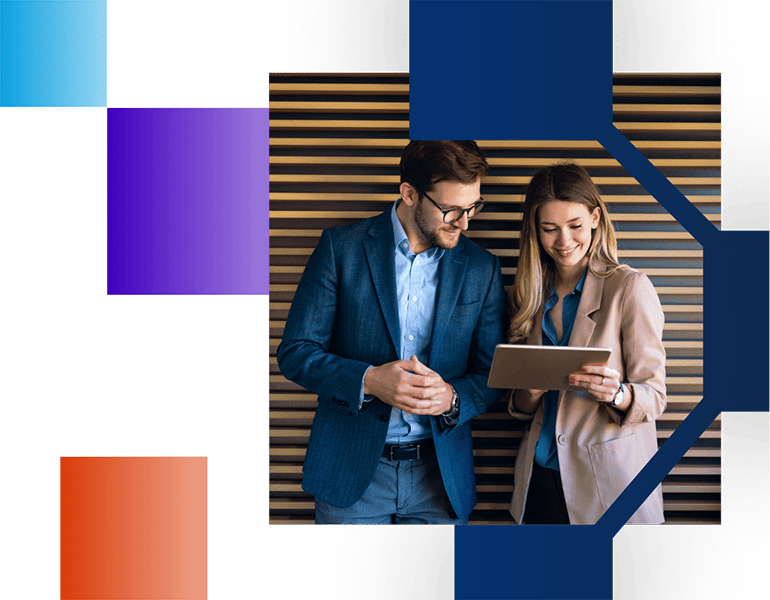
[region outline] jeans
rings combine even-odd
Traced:
[[[361,498],[350,507],[340,508],[319,499],[315,501],[317,524],[466,524],[468,518],[458,519],[451,508],[440,474],[437,458],[432,456],[425,459],[394,461],[381,457],[373,479]]]

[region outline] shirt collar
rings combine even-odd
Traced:
[[[400,201],[400,197],[392,206],[390,217],[394,235],[395,250],[399,251],[406,256],[413,253],[405,231],[398,217],[396,209]],[[444,249],[433,246],[424,252],[427,259],[438,260],[443,256]]]
[[[580,280],[577,284],[573,290],[573,294],[575,292],[581,292],[582,294],[582,291],[587,274],[588,270],[588,266],[582,276]]]
[[[551,285],[549,294],[545,304],[545,310],[548,310],[553,307],[558,299],[555,291],[552,285]],[[573,289],[568,296],[576,293],[581,294],[587,274],[588,269],[587,267],[579,281]]]

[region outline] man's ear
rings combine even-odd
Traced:
[[[406,182],[400,183],[400,193],[401,197],[406,205],[411,206],[415,205],[417,203],[419,194],[415,188],[410,184]]]

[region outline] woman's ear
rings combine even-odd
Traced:
[[[597,205],[594,209],[591,214],[591,228],[595,230],[598,226],[601,213],[601,207]]]

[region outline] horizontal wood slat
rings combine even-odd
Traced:
[[[613,98],[619,98],[632,96],[641,97],[654,97],[665,98],[677,96],[680,97],[708,97],[719,98],[721,94],[721,88],[718,86],[661,86],[625,85],[613,85]]]
[[[371,211],[336,211],[332,210],[320,211],[286,210],[271,210],[268,216],[272,219],[345,219],[358,220],[368,218],[380,214],[381,210]],[[614,223],[631,222],[637,223],[642,222],[654,222],[675,223],[676,219],[668,213],[631,214],[614,212],[610,215]],[[520,221],[523,213],[500,213],[484,210],[474,217],[474,222],[485,221]],[[706,214],[705,218],[714,222],[721,222],[721,214]]]
[[[408,94],[408,84],[391,84],[387,83],[379,84],[322,83],[291,83],[287,84],[281,83],[270,83],[269,88],[270,94],[294,94],[298,95],[307,94],[317,94],[338,95],[359,94],[372,96],[389,95],[404,95]]]
[[[288,193],[273,193],[269,195],[270,200],[281,201],[303,201],[333,202],[348,201],[359,203],[364,202],[377,202],[392,203],[398,194],[390,193],[379,194],[373,193],[330,193],[290,192]],[[640,195],[626,196],[607,194],[602,196],[604,201],[609,205],[618,204],[642,204],[659,205],[656,199],[648,195]],[[484,199],[488,202],[518,204],[522,203],[522,194],[506,194],[484,193]],[[692,204],[710,204],[721,205],[721,196],[687,195],[685,196]],[[557,162],[557,159],[548,159],[548,162]]]
[[[394,156],[311,156],[299,155],[297,156],[272,156],[269,160],[270,165],[308,165],[312,164],[331,165],[357,165],[397,167],[400,161],[400,157]],[[719,168],[721,164],[721,159],[651,159],[651,163],[658,168],[675,167],[687,168],[704,167]],[[488,158],[490,167],[528,167],[536,169],[545,162],[558,162],[559,158],[534,158]],[[588,169],[592,167],[602,168],[621,167],[615,159],[583,159],[572,161]]]
[[[291,129],[302,128],[309,131],[320,130],[335,130],[339,131],[360,130],[394,130],[409,131],[409,120],[398,121],[394,120],[340,120],[318,119],[292,120],[294,119],[276,120],[270,119],[269,124],[272,131],[279,131],[285,129]],[[614,124],[621,131],[694,131],[705,130],[718,131],[722,128],[720,123],[705,123],[701,122],[695,123],[688,122],[676,123],[641,122],[637,123],[627,122]]]
[[[714,116],[719,117],[721,112],[721,106],[713,104],[613,104],[613,114],[617,115],[642,113],[643,114],[661,114],[674,115],[685,114],[689,116],[695,115],[700,116]]]
[[[274,175],[269,176],[270,183],[305,183],[310,182],[326,184],[332,183],[353,184],[390,184],[397,187],[401,181],[398,175],[364,175],[326,174],[322,176],[314,174],[298,174]],[[669,181],[675,185],[711,186],[720,185],[720,178],[710,177],[669,177]],[[526,186],[532,177],[526,176],[517,177],[489,176],[485,180],[485,185],[509,185]],[[598,177],[592,177],[596,184],[601,186],[618,185],[630,186],[639,185],[635,179],[630,177],[616,177],[612,178]]]
[[[270,320],[269,359],[270,523],[313,523],[313,498],[301,490],[302,466],[318,396],[285,379],[274,358],[300,277],[323,229],[375,215],[390,207],[398,196],[400,155],[409,138],[408,74],[290,74],[270,76]],[[620,260],[650,277],[664,306],[668,407],[657,423],[659,445],[665,443],[703,398],[703,248],[596,140],[479,140],[492,168],[481,189],[487,205],[464,234],[499,257],[506,288],[512,283],[518,259],[523,196],[533,172],[542,165],[571,160],[586,167],[602,192],[616,227]],[[718,229],[721,224],[721,94],[719,76],[706,74],[616,74],[613,79],[613,125]],[[512,523],[508,510],[514,463],[525,425],[509,417],[502,403],[472,422],[478,502],[470,523]],[[721,519],[721,422],[718,417],[663,480],[666,523],[719,523]]]
[[[341,113],[363,113],[367,112],[390,113],[407,113],[410,105],[406,102],[283,102],[277,101],[269,103],[269,110],[291,113],[299,112],[300,113],[322,113],[326,112]]]
[[[313,253],[313,248],[287,248],[279,247],[269,249],[269,254],[275,256],[309,256]],[[620,258],[659,258],[660,252],[650,250],[622,250],[617,253]],[[666,253],[669,258],[702,258],[702,250],[672,250]],[[492,253],[499,257],[519,257],[519,249],[491,249]],[[692,288],[679,288],[681,293],[694,293],[685,291]],[[664,293],[658,289],[659,294]]]
[[[297,102],[285,102],[277,101],[269,103],[269,110],[291,113],[297,112],[312,113],[364,113],[368,112],[389,113],[409,113],[409,102],[327,102],[319,101]],[[668,114],[709,115],[719,116],[721,111],[721,105],[693,104],[613,104],[613,114],[619,115],[628,114]]]
[[[401,151],[408,143],[406,139],[375,138],[325,138],[309,137],[301,138],[271,137],[268,142],[271,148],[293,147],[306,149],[313,148],[350,148],[396,150]],[[501,149],[514,150],[543,150],[556,149],[577,151],[602,150],[602,146],[596,141],[561,141],[557,142],[536,140],[537,141],[512,141],[508,142],[492,141],[479,141],[480,145],[489,150]],[[663,140],[635,140],[634,145],[641,150],[709,150],[718,151],[721,147],[721,142],[717,141]]]
[[[409,125],[409,121],[371,120],[357,120],[353,121],[341,120],[270,120],[269,125],[272,131],[284,129],[294,129],[299,127],[309,130],[321,129],[326,130],[395,130],[408,131]]]
[[[653,241],[670,240],[692,240],[692,236],[685,231],[616,231],[616,238],[619,240],[649,240]],[[270,228],[269,232],[270,238],[287,237],[295,238],[302,237],[319,237],[323,229],[308,229],[304,228],[298,229],[286,229]],[[478,239],[482,238],[515,239],[519,239],[519,231],[492,231],[470,230],[470,229],[462,234],[472,239]]]

